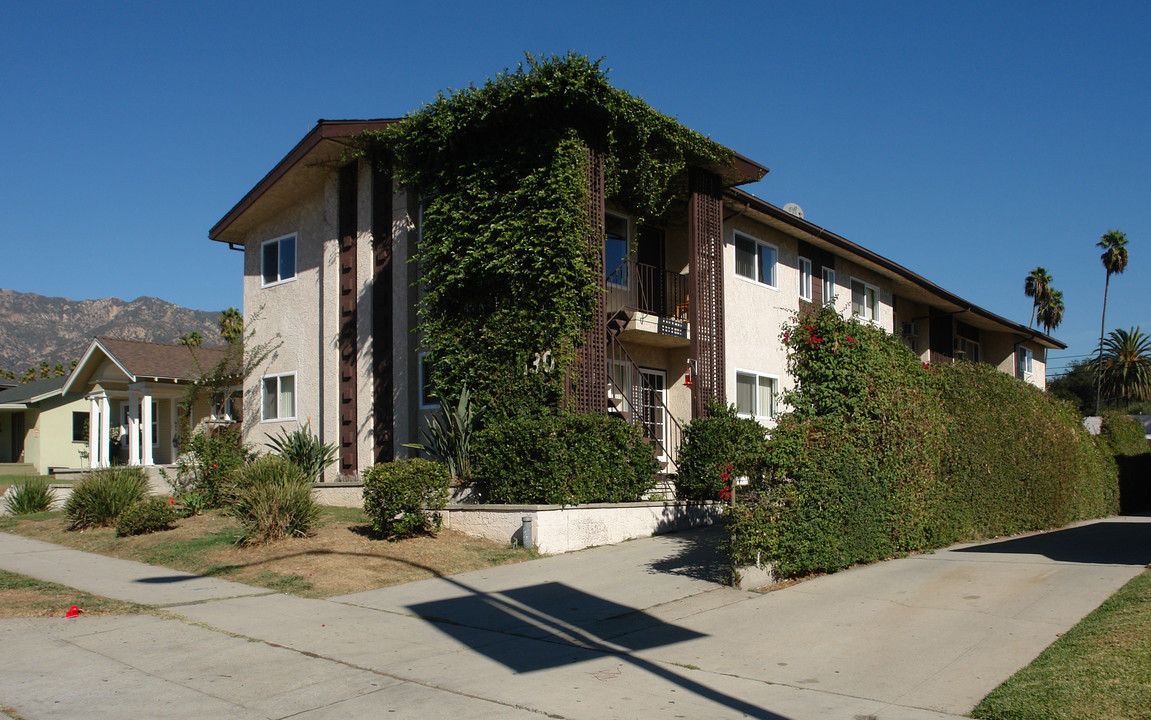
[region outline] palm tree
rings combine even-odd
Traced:
[[[1101,259],[1106,271],[1104,300],[1102,313],[1099,358],[1100,366],[1102,361],[1105,326],[1105,319],[1110,276],[1114,273],[1122,273],[1125,269],[1128,261],[1127,238],[1123,232],[1116,230],[1110,230],[1102,236],[1096,246],[1103,249]],[[1101,392],[1102,375],[1099,374],[1097,381],[1096,415],[1099,411]]]
[[[1040,308],[1038,320],[1044,327],[1044,331],[1047,335],[1054,329],[1058,327],[1063,318],[1065,308],[1063,300],[1063,294],[1061,291],[1048,287],[1048,292],[1044,302]]]
[[[1128,403],[1135,401],[1151,399],[1151,337],[1144,335],[1138,326],[1126,331],[1121,329],[1113,330],[1102,345],[1100,357],[1092,361],[1098,380],[1097,387],[1105,386],[1109,398]]]
[[[1047,295],[1052,279],[1046,269],[1040,266],[1031,271],[1025,279],[1025,295],[1034,299],[1033,304],[1032,318],[1029,327],[1035,322],[1037,312],[1044,301]]]

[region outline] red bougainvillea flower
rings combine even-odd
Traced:
[[[852,336],[848,336],[845,338],[845,342],[850,343],[854,343],[855,341],[853,337]]]
[[[174,499],[172,498],[168,498],[168,502],[170,505],[174,505],[175,503]]]
[[[929,369],[930,366],[929,365],[927,362],[923,362],[921,363],[924,370]]]
[[[213,469],[215,469],[217,468],[217,464],[215,463],[213,463],[212,466]]]
[[[804,328],[805,330],[809,332],[813,332],[813,327],[809,325],[805,325]]]
[[[789,342],[790,336],[789,332],[785,332],[783,339],[784,344],[785,343]]]
[[[732,493],[730,487],[725,487],[720,490],[719,495],[719,499],[724,500],[730,500]]]

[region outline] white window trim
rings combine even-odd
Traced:
[[[756,408],[757,414],[752,414],[737,411],[737,416],[756,420],[762,424],[766,422],[774,422],[780,414],[780,395],[782,391],[781,378],[777,375],[736,368],[734,377],[735,381],[736,394],[738,394],[738,379],[739,375],[751,376],[755,378],[756,398],[758,399],[759,379],[764,378],[772,380],[774,384],[774,389],[772,397],[772,408],[769,409],[771,414],[758,414],[760,408]]]
[[[293,372],[275,373],[262,376],[260,380],[260,409],[261,423],[277,423],[295,421],[299,403],[299,386],[297,373]],[[293,407],[291,416],[278,416],[274,418],[268,418],[264,416],[265,406],[266,381],[273,378],[277,379],[276,404],[278,413],[282,411],[280,407],[281,385],[279,379],[288,376],[294,378],[293,397]]]
[[[419,352],[417,358],[417,372],[418,376],[417,395],[417,400],[420,410],[434,410],[439,408],[438,402],[433,398],[427,403],[424,402],[424,394],[423,389],[427,381],[426,375],[427,371],[427,363],[426,359],[428,352]]]
[[[860,278],[855,277],[851,277],[848,285],[849,295],[848,309],[851,311],[854,317],[858,317],[861,321],[877,325],[880,323],[882,308],[882,295],[879,287]],[[852,286],[856,283],[863,285],[865,289],[864,299],[866,303],[866,290],[871,289],[875,291],[876,304],[875,305],[875,318],[869,318],[864,315],[856,315],[852,309],[851,296],[854,291]]]
[[[733,273],[736,279],[753,284],[759,287],[763,287],[778,291],[779,287],[778,267],[780,254],[778,246],[759,239],[747,233],[736,230],[733,233],[732,246],[735,251],[735,260],[733,266]],[[752,242],[759,246],[767,247],[773,250],[775,254],[775,260],[772,270],[772,283],[761,282],[757,276],[762,274],[758,265],[760,256],[758,252],[755,254],[756,270],[757,277],[750,278],[738,273],[738,252],[735,241],[740,238]]]
[[[813,268],[812,261],[806,257],[800,256],[798,259],[797,265],[799,272],[799,286],[798,293],[799,299],[809,302],[813,301]]]
[[[261,287],[265,288],[277,286],[295,281],[298,276],[299,254],[299,243],[297,233],[291,233],[264,241],[260,245],[260,269]],[[280,243],[289,238],[293,239],[295,247],[294,252],[294,260],[293,275],[289,278],[281,278],[271,282],[265,282],[265,269],[264,265],[265,255],[264,249],[268,244],[275,243]],[[277,278],[279,278],[279,268],[277,268]],[[279,250],[276,258],[279,259]]]
[[[821,269],[822,292],[823,296],[822,300],[824,305],[830,304],[834,305],[837,296],[835,278],[835,269],[824,265]]]
[[[1021,376],[1026,379],[1034,376],[1034,351],[1024,346],[1020,345],[1018,348],[1023,355],[1024,362]],[[1017,372],[1019,371],[1018,364],[1018,354],[1017,357]]]

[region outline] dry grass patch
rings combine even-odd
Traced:
[[[531,559],[539,555],[445,529],[434,536],[420,536],[390,543],[373,535],[362,510],[324,507],[323,518],[312,538],[294,538],[257,546],[238,546],[241,530],[237,521],[217,511],[179,521],[173,530],[119,539],[111,527],[67,532],[60,512],[0,519],[0,531],[6,531],[78,549],[251,584],[306,597],[329,597]]]
[[[151,612],[147,606],[113,600],[63,586],[0,570],[0,619],[11,618],[36,618],[63,617],[71,605],[76,605],[88,616]]]

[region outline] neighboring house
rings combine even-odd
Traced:
[[[81,398],[65,398],[63,390],[67,377],[57,377],[33,381],[0,391],[0,475],[19,474],[49,475],[55,469],[81,467],[83,460],[83,453],[87,446],[87,430],[88,404]]]
[[[179,432],[178,408],[190,381],[198,379],[224,358],[224,347],[193,347],[99,337],[93,340],[62,388],[66,397],[76,397],[84,419],[82,443],[87,453],[87,467],[100,468],[115,463],[148,466],[174,463]],[[224,423],[237,422],[240,407],[233,408],[229,397],[214,403],[208,398],[200,398],[193,408],[191,422],[193,427],[206,420]]]
[[[640,423],[672,470],[682,424],[702,412],[709,398],[733,402],[741,413],[769,425],[780,411],[778,394],[790,385],[780,327],[797,312],[829,302],[897,335],[925,362],[950,362],[958,358],[988,363],[1044,388],[1046,352],[1067,347],[1059,341],[969,303],[895,263],[803,219],[801,211],[787,212],[736,187],[763,178],[767,168],[737,155],[729,166],[691,168],[682,215],[665,227],[640,226],[605,199],[592,209],[593,221],[605,231],[591,240],[603,254],[603,293],[592,336],[582,351],[576,409],[621,413]],[[209,238],[244,251],[244,308],[248,320],[261,311],[254,329],[258,343],[279,334],[284,345],[244,388],[246,406],[260,409],[244,417],[244,439],[258,443],[264,434],[309,423],[322,439],[340,447],[340,461],[327,475],[347,474],[397,455],[403,443],[418,441],[419,422],[435,406],[426,390],[416,323],[416,266],[410,262],[419,233],[419,199],[364,161],[346,161],[347,138],[368,130],[381,130],[394,120],[322,121],[210,230]],[[603,176],[593,155],[588,178],[591,197],[602,197]]]

